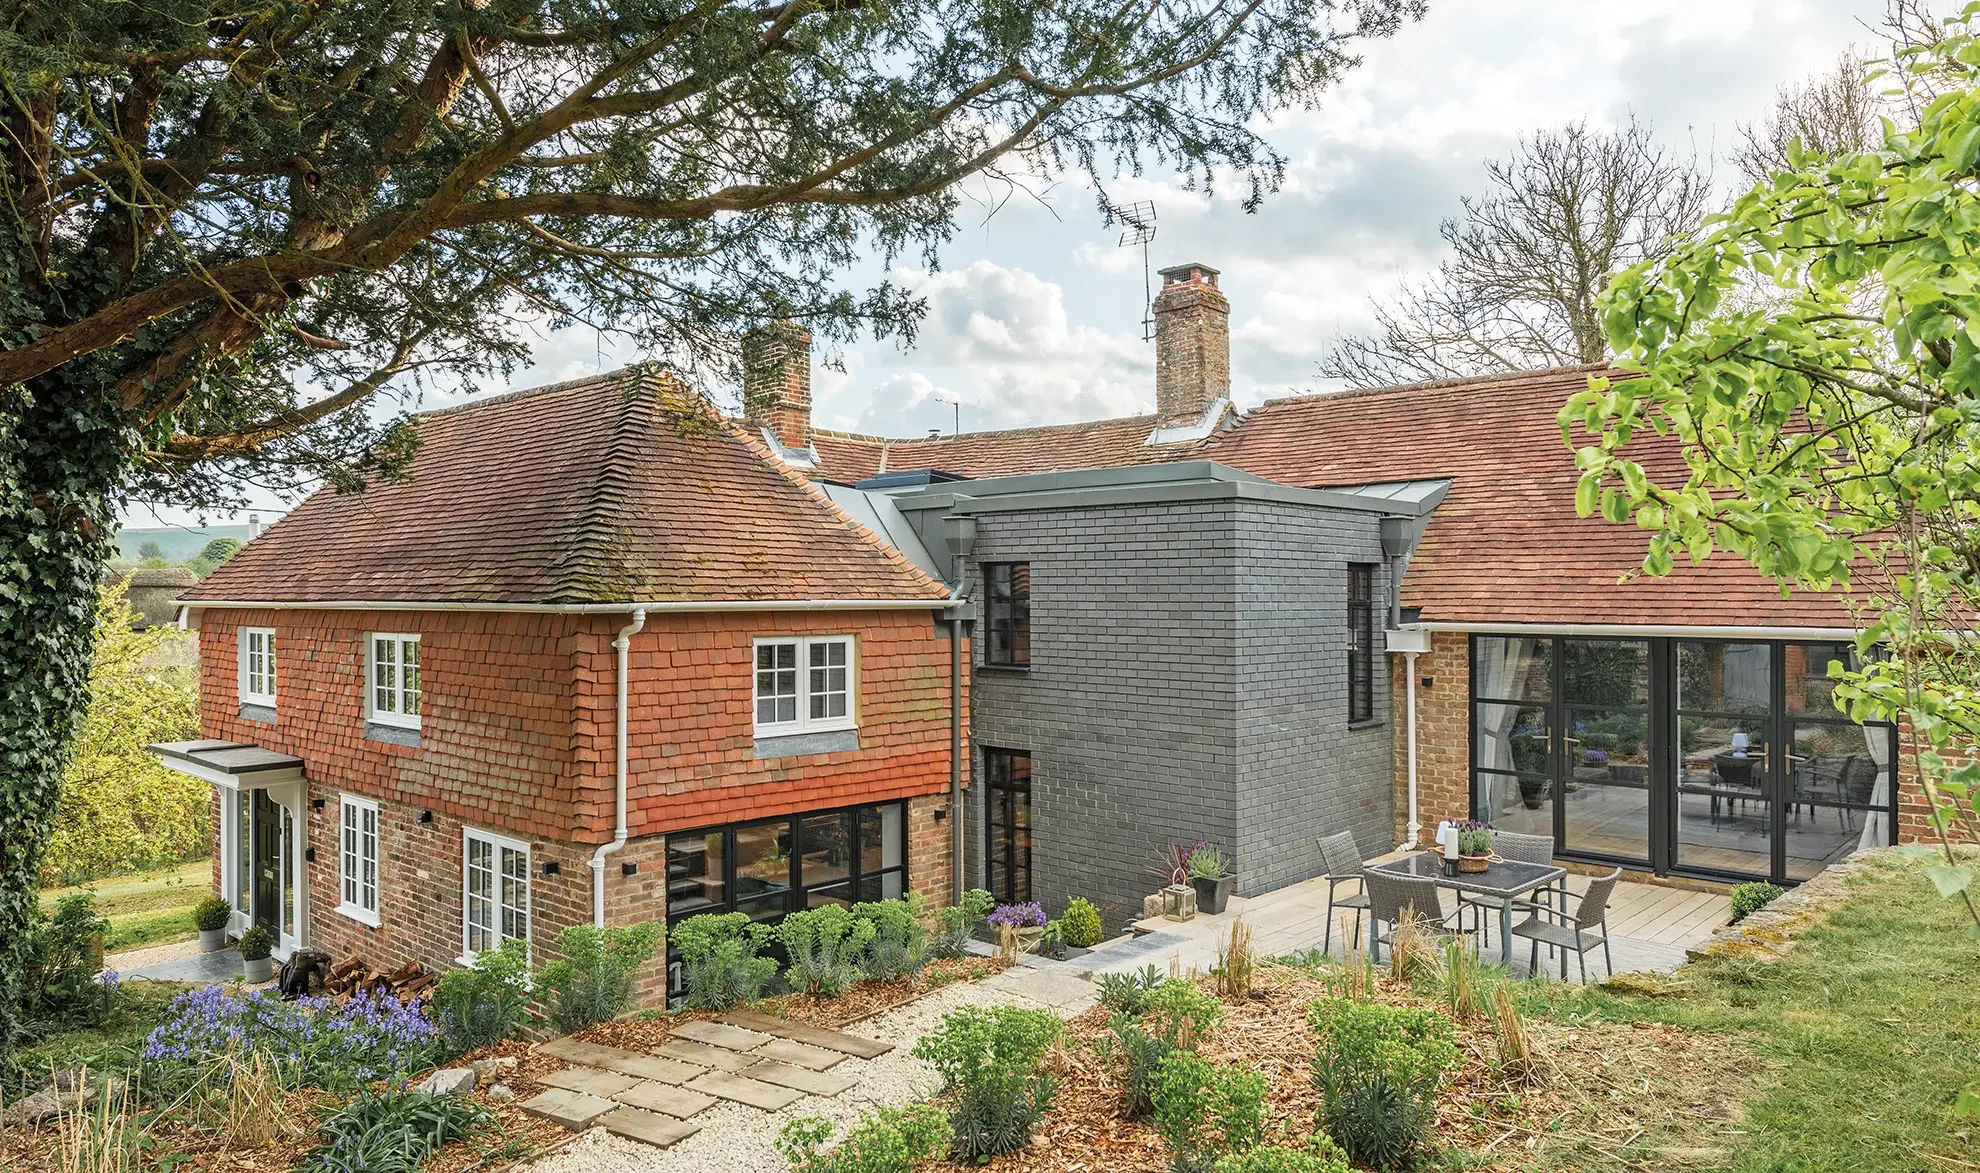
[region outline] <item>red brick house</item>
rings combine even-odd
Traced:
[[[157,747],[165,763],[215,783],[216,888],[236,904],[236,931],[258,922],[277,934],[279,956],[303,946],[390,963],[412,958],[439,969],[512,936],[528,940],[540,958],[563,927],[737,909],[768,918],[796,907],[922,892],[945,902],[952,880],[949,811],[962,718],[951,592],[771,457],[761,442],[667,380],[630,374],[536,388],[422,416],[420,449],[404,477],[349,496],[321,490],[184,598],[187,622],[200,630],[203,741]]]

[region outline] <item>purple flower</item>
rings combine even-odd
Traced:
[[[989,924],[1001,926],[1008,925],[1015,927],[1042,927],[1048,919],[1042,905],[1036,902],[1000,905],[987,919]]]

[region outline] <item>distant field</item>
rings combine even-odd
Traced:
[[[191,906],[211,893],[211,862],[203,858],[180,865],[96,881],[79,887],[42,889],[41,906],[50,912],[62,897],[77,891],[95,892],[99,911],[113,926],[104,946],[106,953],[191,939],[197,935],[190,918]]]

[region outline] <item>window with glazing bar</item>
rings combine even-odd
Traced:
[[[1029,639],[1030,567],[1028,563],[990,563],[984,565],[986,638],[985,664],[1026,668],[1030,663]]]
[[[1347,647],[1348,722],[1354,723],[1373,720],[1373,681],[1374,567],[1369,564],[1349,564],[1348,568]]]

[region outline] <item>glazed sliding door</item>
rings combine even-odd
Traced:
[[[1473,803],[1475,816],[1507,831],[1554,837],[1555,775],[1553,736],[1553,662],[1555,641],[1546,637],[1480,636],[1473,641]]]
[[[1630,862],[1649,862],[1650,850],[1651,651],[1649,641],[1575,638],[1560,640],[1562,757],[1560,776],[1560,847],[1562,851]]]

